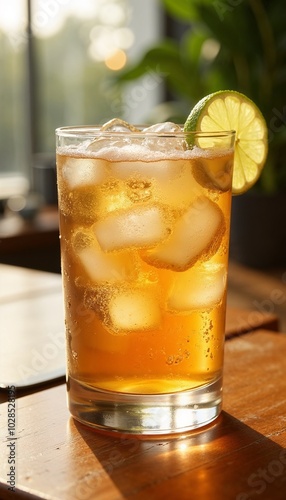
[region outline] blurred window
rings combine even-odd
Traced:
[[[0,57],[1,65],[0,88],[1,103],[0,116],[0,187],[7,175],[20,174],[30,182],[34,155],[40,153],[54,153],[54,130],[58,126],[103,123],[116,115],[130,121],[142,121],[154,104],[159,101],[160,85],[146,88],[142,85],[133,93],[128,87],[123,91],[114,85],[112,79],[115,73],[160,37],[160,13],[159,0],[149,0],[145,2],[130,0],[8,0],[0,0]]]

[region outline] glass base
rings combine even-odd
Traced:
[[[81,384],[70,377],[68,383],[69,397],[69,409],[74,418],[81,422],[97,429],[127,434],[156,435],[182,433],[205,426],[217,418],[221,412],[222,392],[222,377],[211,383],[192,390],[175,393],[144,395],[102,391],[93,387]]]

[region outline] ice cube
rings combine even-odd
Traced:
[[[110,328],[114,333],[138,331],[141,330],[150,330],[159,327],[161,317],[159,304],[156,296],[153,290],[142,288],[137,288],[133,289],[128,289],[120,291],[111,298],[109,305]]]
[[[113,178],[109,178],[106,182],[103,183],[97,197],[98,207],[99,212],[98,213],[100,217],[104,217],[110,213],[121,209],[125,209],[133,205],[132,201],[129,196],[128,190],[127,190],[124,182]]]
[[[79,223],[83,225],[91,225],[101,217],[105,217],[107,214],[116,210],[123,209],[133,206],[133,202],[128,193],[124,182],[110,177],[107,177],[99,186],[94,185],[80,186],[76,189],[70,190],[63,186],[60,190],[61,209],[64,214],[73,218]]]
[[[149,150],[158,152],[159,151],[166,153],[167,152],[179,151],[182,152],[187,149],[186,142],[184,136],[185,135],[177,136],[174,134],[182,134],[182,130],[180,126],[171,122],[161,123],[155,124],[143,130],[145,137],[144,146],[146,146]],[[156,134],[156,137],[152,137],[152,134]],[[147,135],[150,134],[150,137]]]
[[[195,179],[192,172],[192,161],[180,160],[174,160],[172,161],[166,161],[165,178],[158,179],[154,184],[153,189],[153,197],[155,201],[160,202],[176,209],[181,209],[187,206],[199,196],[203,191],[202,187]],[[168,171],[171,173],[168,176]],[[176,172],[176,177],[174,174]]]
[[[140,248],[153,247],[165,239],[171,232],[169,219],[166,215],[165,211],[159,206],[153,205],[138,205],[131,209],[124,210],[113,213],[95,223],[93,227],[96,237],[102,249],[107,252],[130,247]]]
[[[157,203],[162,203],[168,205],[169,207],[182,209],[185,206],[190,204],[193,199],[203,192],[202,185],[195,180],[192,172],[193,160],[175,159],[173,160],[146,161],[114,162],[111,166],[111,172],[115,177],[126,181],[128,191],[128,195],[132,201],[144,201],[152,198]]]
[[[106,169],[106,162],[97,159],[69,157],[63,166],[62,170],[62,174],[70,189],[72,189],[83,186],[88,185],[97,185],[101,183],[105,178],[107,174]]]
[[[96,283],[106,281],[113,282],[122,281],[134,278],[135,274],[135,263],[129,252],[124,251],[111,254],[107,254],[102,251],[93,233],[88,231],[80,230],[74,236],[72,242],[73,248],[76,255],[91,282]]]
[[[218,250],[225,228],[224,220],[222,212],[216,204],[204,196],[199,196],[194,202],[174,224],[172,233],[167,240],[160,244],[155,248],[146,251],[143,257],[145,261],[154,266],[170,269],[177,271],[184,271],[191,267],[200,258],[205,260],[209,258]]]
[[[137,142],[134,137],[131,140],[127,134],[134,133],[141,133],[139,129],[123,120],[118,118],[114,118],[104,124],[100,129],[99,134],[89,145],[87,149],[90,151],[95,152],[105,158],[110,158],[114,159],[114,152],[111,151],[116,149],[116,157],[120,153],[120,149],[126,147],[130,147],[130,145]]]
[[[95,140],[91,141],[87,147],[88,152],[96,153],[96,157],[106,158],[107,154],[111,147],[120,147],[121,144],[123,144],[122,140],[117,140],[110,137],[102,136],[104,137],[97,137]]]
[[[109,132],[128,132],[126,133],[133,132],[140,132],[140,130],[133,125],[119,118],[115,118],[110,120],[103,125],[102,125],[100,130],[102,131]]]
[[[179,162],[173,161],[134,161],[127,161],[115,162],[111,164],[111,173],[117,178],[128,180],[134,179],[150,181],[156,180],[160,181],[163,180],[168,181],[179,176],[181,173],[182,167]]]
[[[162,133],[163,134],[167,134],[182,133],[182,129],[181,129],[180,125],[170,122],[162,122],[164,123],[160,123],[154,124],[148,127],[143,129],[143,133],[154,133],[158,134]]]
[[[167,298],[167,310],[175,312],[188,312],[192,310],[203,309],[205,310],[213,307],[221,302],[225,291],[226,283],[226,269],[223,264],[205,263],[196,266],[182,273],[176,273],[174,280]]]

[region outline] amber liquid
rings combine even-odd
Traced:
[[[230,216],[231,190],[219,188],[206,178],[200,162],[195,158],[151,162],[135,161],[123,161],[113,162],[109,160],[57,154],[63,282],[64,286],[69,377],[82,384],[102,390],[141,394],[155,394],[182,391],[205,385],[220,377],[222,368],[225,320],[226,281]],[[202,223],[202,230],[212,235],[205,235],[204,248],[188,255],[179,253],[172,261],[172,244],[166,258],[164,248],[184,219],[178,243],[182,249],[190,247],[201,238],[200,232],[188,234],[188,224],[195,225],[200,219],[190,207],[195,206],[200,211],[200,205],[208,206],[201,219],[208,218],[208,210],[215,221],[209,227]],[[233,161],[231,152],[204,159],[215,170],[222,170]],[[158,227],[158,236],[151,231],[152,220]],[[135,224],[131,215],[135,209]],[[117,229],[123,233],[117,238]],[[141,224],[141,234],[136,241]],[[132,236],[127,234],[131,226]]]

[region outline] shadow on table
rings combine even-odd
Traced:
[[[81,478],[82,496],[79,492],[76,498],[80,500],[98,497],[105,494],[109,500],[127,498],[138,499],[166,499],[174,496],[179,499],[248,500],[256,498],[268,500],[284,500],[286,491],[286,449],[264,436],[227,413],[223,411],[216,423],[201,431],[183,435],[178,438],[145,439],[133,437],[120,436],[116,438],[94,431],[70,419],[70,438],[81,436],[96,458],[96,468],[91,471],[87,478]],[[77,464],[75,460],[75,473]]]

